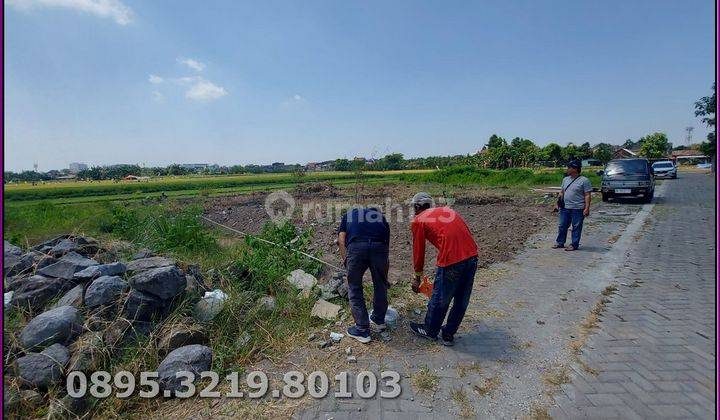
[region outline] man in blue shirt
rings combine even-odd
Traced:
[[[364,344],[370,342],[370,327],[377,331],[382,331],[386,328],[384,320],[388,305],[387,299],[389,259],[389,245],[390,233],[389,226],[383,214],[377,209],[373,207],[357,207],[351,209],[343,216],[338,231],[338,242],[341,256],[344,260],[348,275],[348,294],[351,311],[356,325],[348,328],[347,334]],[[364,274],[368,268],[372,277],[374,289],[373,298],[373,318],[369,317],[364,298],[362,281]]]

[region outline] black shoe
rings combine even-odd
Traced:
[[[437,337],[430,336],[427,332],[424,324],[416,323],[410,323],[410,328],[413,332],[419,336],[433,341],[437,340]]]
[[[441,335],[441,341],[444,346],[448,346],[449,347],[454,346],[454,338],[455,337],[442,334]]]
[[[354,338],[360,342],[366,344],[371,341],[370,332],[369,330],[361,330],[356,326],[352,326],[347,329],[347,333],[350,337]]]

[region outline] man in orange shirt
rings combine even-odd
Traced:
[[[423,337],[436,340],[439,332],[444,345],[454,345],[454,335],[457,331],[468,306],[477,268],[477,246],[466,224],[459,214],[448,207],[433,207],[433,200],[429,194],[422,192],[415,195],[412,200],[415,216],[411,224],[413,240],[413,260],[415,276],[412,286],[414,292],[418,292],[424,268],[425,250],[425,239],[438,249],[437,266],[432,295],[429,301],[424,324],[411,323],[410,327],[412,331]],[[452,301],[452,303],[445,326],[441,327]]]

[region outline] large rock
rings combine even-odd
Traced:
[[[138,342],[140,338],[148,336],[152,332],[153,326],[151,322],[135,321],[131,321],[121,318],[117,318],[107,327],[103,333],[103,342],[106,347],[111,353],[119,349],[131,346]]]
[[[134,260],[138,260],[147,258],[155,256],[155,255],[151,250],[143,248],[139,250],[139,251],[132,255],[131,259]]]
[[[338,296],[338,289],[343,282],[342,278],[332,277],[328,282],[319,286],[321,293],[321,298],[327,300],[334,298]]]
[[[259,298],[257,303],[260,308],[266,311],[271,312],[275,310],[277,305],[276,306],[276,301],[275,297],[271,296],[264,296],[264,297]]]
[[[169,303],[151,294],[143,292],[132,288],[125,303],[125,313],[127,318],[131,320],[145,321],[149,321],[156,317],[160,317],[166,314]]]
[[[204,297],[196,303],[194,310],[193,316],[197,321],[204,322],[208,322],[214,319],[222,310],[224,306],[224,300],[214,297]]]
[[[28,253],[21,255],[5,255],[3,263],[4,275],[7,277],[31,273],[35,262],[35,257],[33,253]]]
[[[324,319],[329,320],[334,320],[337,318],[342,307],[322,299],[319,299],[312,308],[311,315]]]
[[[12,244],[9,242],[5,240],[4,243],[4,256],[6,259],[8,255],[14,255],[19,256],[23,254],[23,252],[21,248]]]
[[[171,299],[180,293],[185,289],[187,283],[184,275],[176,266],[167,266],[152,269],[141,272],[130,278],[129,282],[132,287],[137,290],[154,295],[163,300]]]
[[[78,251],[79,247],[77,243],[70,239],[63,239],[51,248],[47,253],[54,257],[60,257],[72,251]]]
[[[79,280],[88,280],[104,276],[116,276],[121,275],[126,272],[126,267],[121,261],[109,264],[101,264],[88,267],[74,274],[74,279]]]
[[[166,354],[178,348],[189,345],[196,344],[207,344],[209,340],[207,336],[198,325],[186,322],[182,322],[165,328],[158,343],[158,349],[162,354]]]
[[[78,284],[61,297],[58,301],[54,306],[55,308],[63,306],[81,307],[83,303],[84,288],[84,284]]]
[[[55,263],[37,270],[37,273],[50,277],[53,277],[67,279],[73,279],[74,274],[90,266],[99,265],[96,261],[82,256],[74,252],[70,252]]]
[[[128,283],[118,276],[103,276],[94,280],[87,288],[84,299],[86,306],[91,307],[96,307],[114,302],[117,298],[120,295],[128,289]]]
[[[156,370],[159,376],[160,387],[164,390],[170,390],[172,393],[179,390],[186,391],[181,385],[182,378],[176,378],[177,373],[183,371],[191,372],[195,374],[196,380],[200,378],[200,373],[209,370],[212,362],[212,350],[208,347],[201,345],[196,344],[181,347],[170,352],[160,364]]]
[[[170,266],[174,265],[174,261],[170,259],[163,257],[156,256],[152,257],[138,259],[131,261],[126,265],[129,272],[138,272],[155,268],[162,267]]]
[[[67,370],[70,372],[75,371],[82,371],[87,373],[101,369],[103,360],[106,353],[106,347],[103,342],[103,338],[100,333],[91,331],[83,334],[74,342],[70,346],[71,355]]]
[[[65,291],[73,285],[66,280],[57,278],[50,278],[38,275],[34,275],[21,283],[12,285],[15,291],[11,303],[14,307],[29,308],[33,311],[42,309],[46,303]]]
[[[24,410],[34,410],[42,405],[45,401],[44,397],[38,392],[34,390],[10,390],[7,386],[4,390],[5,397],[4,400],[4,408],[5,412]]]
[[[77,419],[84,418],[90,407],[88,400],[87,395],[78,398],[74,398],[69,395],[66,395],[60,399],[52,399],[48,408],[47,420],[56,420]]]
[[[76,237],[69,237],[58,241],[52,246],[48,245],[40,250],[54,257],[59,257],[71,252],[75,252],[86,256],[95,254],[99,249],[97,242],[95,239],[87,237],[78,236]]]
[[[64,346],[60,344],[54,344],[39,353],[29,353],[15,361],[15,372],[20,379],[22,384],[34,388],[45,389],[52,385],[61,381],[63,377],[63,370],[70,357],[69,350]]]
[[[68,234],[64,234],[39,244],[31,249],[42,252],[47,252],[60,242],[70,237]]]
[[[33,318],[23,329],[20,334],[20,341],[23,347],[27,350],[49,346],[56,343],[66,344],[82,331],[82,317],[77,308],[69,306],[61,306],[47,311]]]
[[[288,275],[287,279],[296,289],[301,290],[308,290],[313,288],[317,283],[317,279],[312,275],[306,272],[301,269],[296,269]]]

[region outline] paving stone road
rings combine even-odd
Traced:
[[[713,416],[715,351],[714,295],[714,180],[706,174],[681,174],[680,179],[666,181],[657,189],[655,206],[629,202],[600,203],[586,222],[581,250],[573,253],[549,249],[555,234],[552,228],[528,241],[525,250],[510,261],[478,271],[472,301],[455,348],[446,348],[438,345],[397,348],[385,355],[359,358],[354,373],[363,370],[396,370],[403,375],[401,396],[396,399],[326,398],[295,412],[293,418],[440,419],[451,417],[492,418],[524,418],[548,414],[558,418],[608,417]],[[571,348],[583,336],[579,324],[603,298],[607,303],[597,328],[592,330],[579,357]],[[414,381],[422,369],[437,377],[437,385],[429,392],[418,388]],[[618,290],[608,297],[601,294],[610,284],[618,284]]]
[[[666,417],[715,419],[715,330],[715,254],[714,185],[712,177],[705,174],[689,173],[676,180],[668,181],[664,196],[658,200],[644,232],[618,273],[617,281],[623,284],[610,299],[603,312],[599,330],[588,339],[582,357],[599,373],[595,376],[573,365],[573,382],[562,386],[563,392],[554,396],[558,407],[550,411],[555,418],[599,417],[646,418]]]

